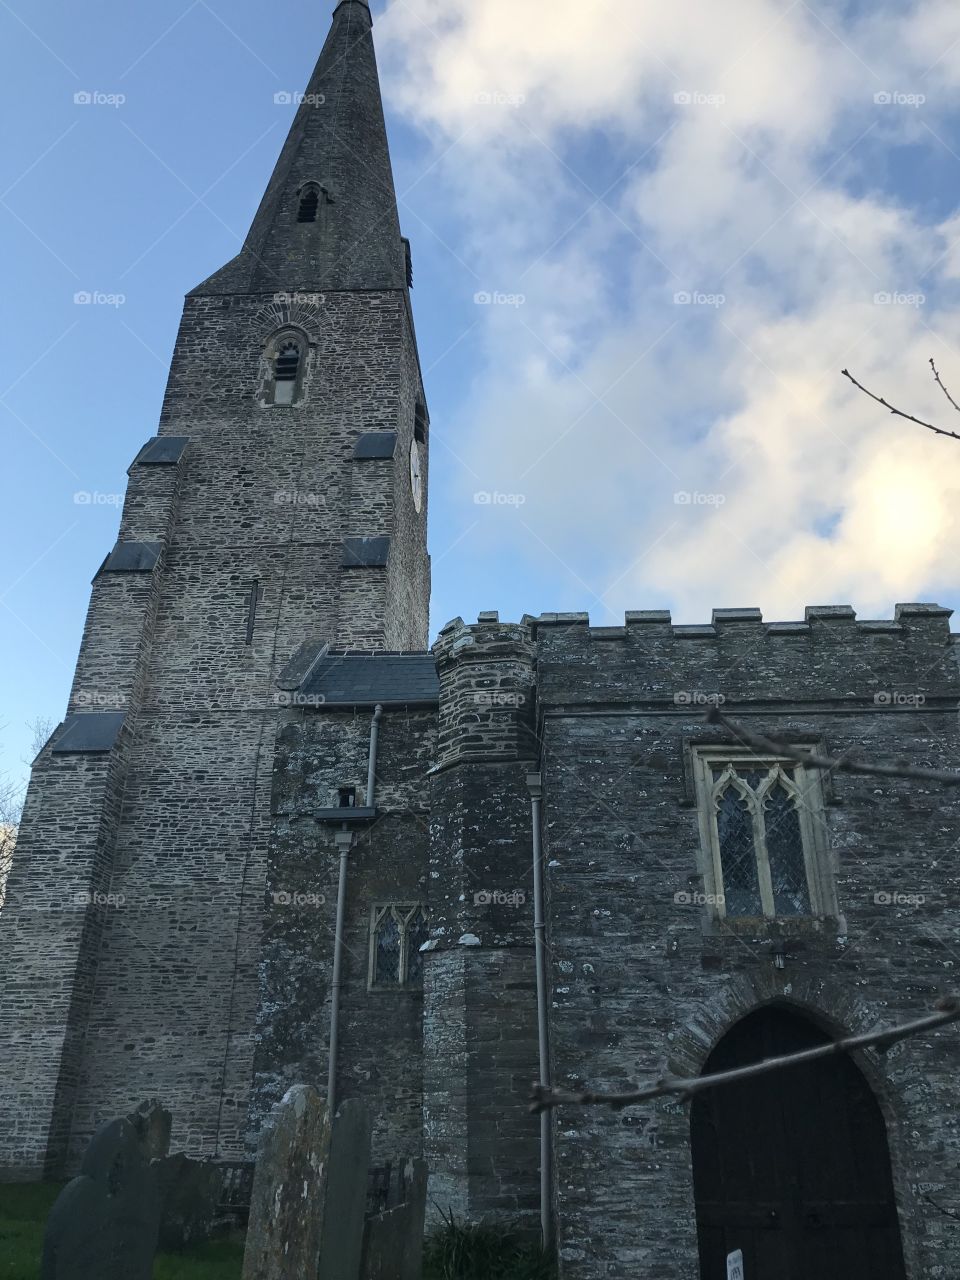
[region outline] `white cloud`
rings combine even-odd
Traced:
[[[533,562],[603,599],[582,599],[597,617],[668,597],[680,618],[702,619],[713,605],[760,604],[768,616],[795,616],[804,604],[847,600],[877,613],[955,579],[960,446],[888,417],[839,376],[848,363],[867,384],[952,428],[950,407],[930,381],[926,360],[934,354],[960,389],[959,300],[945,285],[960,275],[960,214],[932,227],[925,200],[874,175],[878,142],[921,144],[949,187],[957,183],[956,122],[960,12],[939,0],[872,8],[749,0],[632,6],[616,0],[398,0],[377,29],[393,102],[432,139],[454,239],[493,288],[523,291],[522,308],[491,308],[473,334],[483,364],[454,424],[465,498],[483,483],[527,496],[519,528],[512,510],[471,536],[514,545]],[[600,202],[593,151],[622,158],[623,178]],[[876,92],[927,95],[926,106],[873,102]],[[678,291],[724,295],[722,304],[673,305]],[[678,505],[677,491],[722,497]]]

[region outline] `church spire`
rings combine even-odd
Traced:
[[[372,33],[373,18],[366,0],[341,0],[334,10],[330,31],[265,194],[240,254],[193,292],[197,294],[286,291],[333,291],[403,289],[407,276]]]

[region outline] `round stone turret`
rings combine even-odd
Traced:
[[[509,760],[537,758],[535,681],[536,649],[530,624],[501,623],[497,613],[483,613],[476,624],[468,627],[459,617],[443,628],[433,649],[441,684],[439,719],[438,765],[445,766],[464,759]]]

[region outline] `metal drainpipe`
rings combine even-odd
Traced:
[[[379,731],[380,722],[383,712],[383,706],[378,704],[375,708],[371,725],[366,800],[366,808],[374,808],[375,790],[375,775],[377,759]]]
[[[327,1096],[327,1109],[330,1116],[335,1113],[336,1099],[339,1018],[348,864],[348,860],[354,838],[345,823],[335,837],[335,842],[339,852],[339,874],[334,946],[333,969],[331,981],[331,1013],[329,1042]],[[375,709],[371,725],[366,800],[366,808],[373,808],[375,801],[375,779],[380,721],[384,708],[378,704]]]
[[[550,1073],[547,998],[548,989],[545,934],[546,930],[541,822],[542,818],[542,775],[536,772],[527,776],[527,783],[531,798],[532,821],[534,920],[539,1056],[539,1083],[545,1088],[550,1088]],[[551,1112],[545,1109],[540,1116],[540,1205],[543,1248],[547,1251],[553,1243],[552,1201]]]

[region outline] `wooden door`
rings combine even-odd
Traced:
[[[707,1091],[692,1104],[691,1127],[701,1280],[726,1280],[726,1255],[739,1247],[743,1251],[745,1280],[904,1280],[905,1274],[884,1119],[870,1087],[852,1060],[844,1055]],[[735,1025],[713,1052],[704,1067],[705,1075],[821,1044],[829,1038],[806,1019],[780,1007],[759,1010]]]

